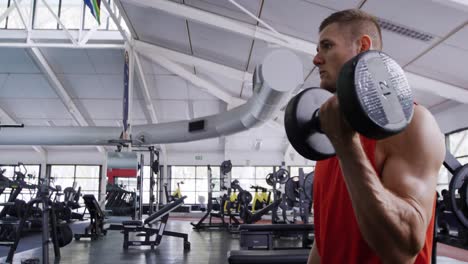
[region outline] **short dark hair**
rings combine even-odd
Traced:
[[[324,28],[333,23],[337,23],[343,26],[348,26],[350,29],[351,36],[355,38],[363,34],[366,34],[370,36],[373,42],[376,49],[382,49],[382,37],[381,30],[380,26],[376,17],[361,10],[357,9],[346,9],[348,10],[339,11],[332,14],[322,21],[319,28],[320,33]]]

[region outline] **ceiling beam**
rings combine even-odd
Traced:
[[[175,62],[190,66],[200,67],[207,71],[211,73],[218,74],[223,76],[234,80],[247,81],[252,82],[252,74],[250,73],[217,63],[190,55],[162,47],[152,44],[137,40],[135,40],[134,45],[135,48],[139,53],[148,57],[159,56],[164,56],[169,59]]]
[[[60,30],[35,29],[31,29],[30,36],[32,40],[36,39],[47,40],[50,42],[55,40],[61,43],[69,39],[65,33]],[[101,43],[117,43],[123,44],[123,39],[119,31],[99,31],[99,34],[94,34],[90,37],[89,41],[98,41]],[[0,36],[2,43],[9,40],[15,42],[21,41],[25,41],[27,37],[28,33],[25,29],[10,29],[8,30],[3,30]],[[77,39],[79,38],[79,30],[70,30],[70,34]],[[83,30],[82,33],[86,33],[91,30]]]
[[[146,79],[141,61],[140,56],[138,52],[134,51],[135,65],[135,70],[137,74],[138,78],[140,82],[140,87],[141,87],[145,105],[144,109],[149,112],[150,120],[151,123],[155,124],[160,122],[160,118],[159,118],[155,107],[153,103],[148,85]],[[160,144],[160,147],[163,153],[163,155],[167,155],[167,149],[165,144]]]
[[[0,16],[0,23],[7,18],[12,11],[17,8],[17,4],[18,4],[23,0],[18,0],[16,5],[12,4],[4,11],[3,12]]]
[[[141,85],[140,86],[142,90],[145,105],[142,107],[148,111],[150,118],[150,122],[155,124],[160,122],[154,105],[152,100],[148,85],[146,79],[141,61],[139,54],[136,52],[134,53],[135,59],[135,69],[139,80]]]
[[[128,34],[123,28],[121,25],[119,20],[116,15],[111,8],[107,2],[108,1],[102,1],[102,3],[104,6],[108,14],[116,25],[123,38],[126,42],[131,42],[131,36],[128,36]],[[120,9],[119,10],[120,12]],[[125,24],[125,21],[124,22]]]
[[[122,19],[124,20],[126,25],[130,32],[132,39],[139,39],[136,33],[136,31],[133,27],[133,26],[130,22],[130,20],[129,20],[125,10],[122,5],[120,0],[113,0],[113,4],[114,3],[116,8],[119,10],[119,14]]]
[[[166,0],[122,0],[119,2],[123,2],[137,6],[156,9],[173,15],[185,18],[189,20],[223,29],[235,33],[248,37],[262,40],[274,44],[285,47],[308,54],[313,55],[316,49],[316,45],[298,38],[293,37],[282,34],[278,35],[271,31],[257,26],[242,22],[222,16],[185,5]]]
[[[49,83],[61,100],[64,105],[68,110],[70,114],[77,123],[81,126],[89,126],[89,123],[73,101],[70,95],[66,89],[60,81],[40,50],[37,48],[30,48],[28,52],[39,68],[43,72]],[[97,146],[98,151],[103,153],[107,151],[101,146]]]
[[[232,96],[228,93],[214,84],[204,79],[189,71],[180,65],[170,60],[164,56],[153,54],[149,59],[153,61],[169,71],[190,82],[196,86],[205,90],[214,96],[230,105],[239,105],[245,103],[245,100],[238,98]]]
[[[124,45],[122,44],[89,44],[87,43],[83,44],[61,43],[26,43],[8,42],[0,43],[0,47],[21,48],[59,48],[82,49],[124,49]]]
[[[89,124],[76,105],[73,101],[71,97],[54,72],[42,53],[38,48],[31,48],[29,53],[38,66],[45,75],[49,83],[61,100],[75,121],[81,126],[89,126]]]
[[[0,117],[2,117],[7,123],[12,124],[20,124],[20,122],[19,122],[9,115],[4,109],[0,108]],[[45,156],[46,155],[46,151],[43,147],[39,146],[32,146],[33,149],[37,152]],[[22,129],[20,128],[19,128],[17,129]]]

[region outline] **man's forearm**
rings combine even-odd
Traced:
[[[367,157],[359,142],[352,141],[353,143],[343,148],[337,148],[337,154],[344,177],[345,182],[349,193],[360,230],[363,237],[371,248],[385,261],[402,263],[408,261],[419,252],[421,245],[421,228],[425,227],[424,219],[420,213],[411,202],[397,196],[384,187]]]

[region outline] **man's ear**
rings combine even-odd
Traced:
[[[367,51],[372,49],[372,40],[370,36],[368,35],[362,35],[358,41],[358,46],[359,52],[362,52]]]

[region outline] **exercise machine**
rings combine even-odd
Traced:
[[[143,221],[139,220],[127,221],[122,222],[122,224],[111,224],[107,230],[121,231],[124,235],[123,248],[127,249],[131,246],[149,246],[153,249],[160,244],[164,235],[169,236],[182,238],[184,241],[184,250],[190,250],[190,244],[187,234],[170,231],[165,230],[169,217],[169,213],[182,205],[186,196],[184,196],[171,202],[161,209],[151,215]],[[143,241],[139,240],[133,241],[129,239],[130,234],[137,233],[137,237],[144,237]],[[157,229],[151,226],[155,224],[159,221],[159,226]],[[153,235],[156,235],[155,240],[150,240]]]
[[[81,234],[74,234],[75,240],[79,240],[84,237],[85,238],[91,238],[91,240],[97,240],[101,235],[106,235],[107,231],[104,228],[104,222],[105,216],[101,209],[99,204],[93,195],[85,195],[81,198],[83,198],[85,206],[89,213],[90,217],[90,223],[85,229],[85,233]]]
[[[285,187],[285,196],[288,207],[294,209],[294,213],[292,222],[295,223],[298,217],[302,220],[303,223],[309,223],[309,217],[312,205],[313,195],[313,179],[314,175],[313,172],[306,175],[301,167],[299,170],[299,176],[290,177],[290,179],[286,182]]]
[[[252,199],[252,195],[248,192],[243,190],[239,185],[237,180],[233,181],[232,188],[235,188],[239,190],[238,199],[241,207],[240,214],[240,218],[242,219],[244,224],[252,224],[262,219],[262,216],[266,215],[270,211],[272,211],[272,223],[280,223],[279,218],[277,215],[278,207],[282,207],[283,212],[283,217],[286,218],[286,207],[281,206],[283,201],[282,197],[282,193],[278,189],[280,185],[285,183],[289,178],[289,172],[284,169],[280,169],[273,173],[267,175],[267,179],[266,180],[269,185],[273,187],[273,191],[274,199],[272,203],[254,213],[249,210],[248,206]]]
[[[165,191],[167,200],[169,202],[171,202],[182,197],[180,185],[185,183],[182,181],[176,183],[177,185],[177,187],[175,191],[170,195],[167,187],[167,183],[164,184]]]
[[[451,153],[447,151],[444,164],[448,171],[453,175],[449,184],[449,189],[442,191],[437,203],[436,232],[435,233],[437,241],[464,249],[468,249],[468,164],[462,165]]]
[[[195,230],[199,230],[211,228],[218,228],[227,229],[238,226],[240,223],[237,219],[234,214],[231,214],[230,210],[227,210],[227,215],[229,218],[229,222],[225,222],[225,214],[224,205],[229,199],[228,193],[224,193],[220,198],[221,202],[214,198],[213,195],[215,185],[213,180],[211,167],[208,164],[208,200],[207,209],[205,215],[196,223],[191,223],[191,224]],[[230,174],[232,168],[232,164],[230,160],[222,162],[220,169],[220,190],[224,191],[228,190],[228,185],[230,182],[231,177]],[[221,222],[216,223],[211,220],[214,218],[220,219]],[[219,209],[215,212],[214,203],[217,203]],[[209,219],[208,223],[204,223],[205,219]]]
[[[249,187],[255,191],[252,203],[252,210],[253,214],[256,210],[262,209],[270,203],[271,193],[272,192],[267,192],[267,188],[261,186],[255,185],[256,186],[252,185]],[[259,194],[259,190],[261,191]]]
[[[42,263],[49,263],[49,239],[51,236],[54,249],[55,259],[60,259],[60,247],[64,247],[71,242],[73,238],[73,234],[70,228],[66,223],[64,224],[58,223],[53,204],[49,197],[49,185],[48,180],[40,179],[38,197],[28,202],[25,215],[26,216],[21,218],[18,229],[16,231],[15,240],[5,244],[11,247],[10,248],[6,261],[8,263],[12,263],[14,255],[21,237],[21,234],[25,226],[27,217],[31,212],[35,204],[40,204],[42,208]]]

